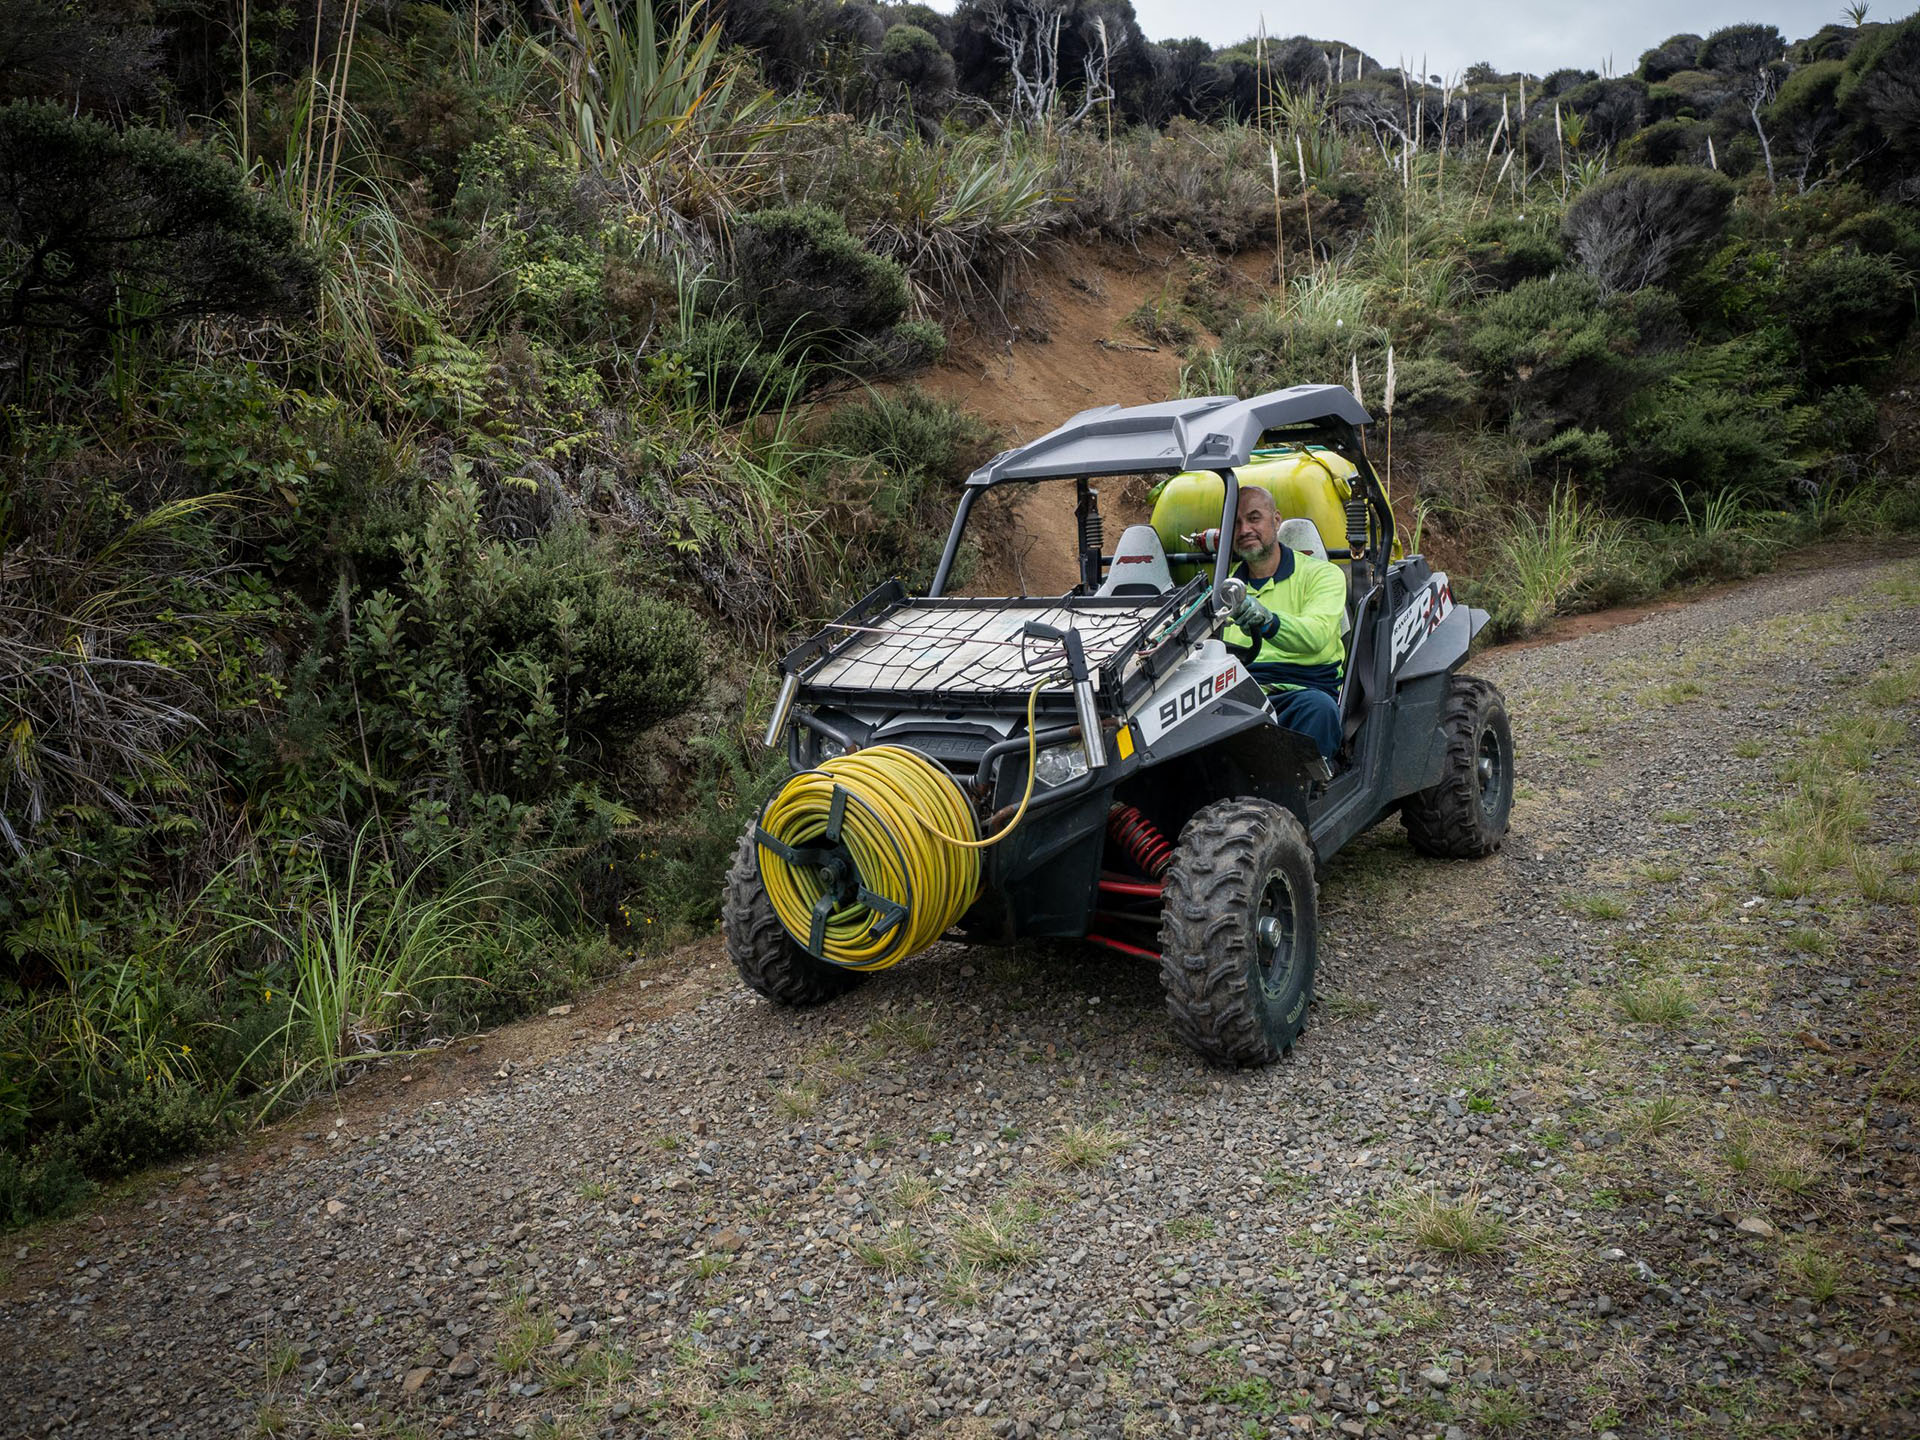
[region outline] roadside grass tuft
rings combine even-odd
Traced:
[[[523,1295],[516,1298],[508,1307],[503,1328],[495,1348],[495,1363],[504,1374],[511,1376],[527,1368],[538,1354],[555,1340],[558,1329],[549,1314],[531,1312],[529,1299]]]
[[[1613,920],[1621,918],[1627,913],[1627,906],[1623,899],[1616,895],[1600,893],[1571,897],[1565,902],[1568,908],[1589,918],[1600,920]]]
[[[1627,1123],[1635,1133],[1649,1137],[1657,1137],[1683,1128],[1692,1116],[1693,1106],[1681,1097],[1661,1094],[1634,1108],[1627,1116]]]
[[[1616,1005],[1622,1015],[1631,1023],[1656,1025],[1671,1028],[1682,1026],[1698,1012],[1698,1006],[1688,988],[1679,981],[1665,979],[1651,981],[1642,985],[1622,984],[1616,994]]]
[[[1818,1241],[1807,1240],[1788,1247],[1780,1256],[1780,1271],[1790,1287],[1818,1305],[1824,1305],[1841,1294],[1846,1287],[1846,1272],[1842,1261]]]
[[[1503,1387],[1492,1387],[1480,1392],[1477,1402],[1478,1418],[1481,1427],[1487,1434],[1497,1437],[1522,1434],[1528,1430],[1534,1417],[1534,1407],[1521,1390]]]
[[[1799,1131],[1777,1120],[1748,1119],[1730,1128],[1721,1153],[1730,1170],[1746,1180],[1776,1192],[1797,1197],[1812,1193],[1825,1182],[1830,1168],[1822,1150]]]
[[[1006,1270],[1029,1264],[1040,1255],[1040,1247],[1028,1237],[1031,1220],[1021,1207],[1004,1201],[983,1209],[960,1212],[949,1231],[949,1239],[959,1260],[990,1270]]]
[[[1647,694],[1648,698],[1660,704],[1675,704],[1707,695],[1706,687],[1696,680],[1684,679],[1652,688]]]
[[[1092,1169],[1103,1165],[1128,1145],[1127,1136],[1106,1126],[1097,1124],[1092,1126],[1068,1126],[1051,1148],[1048,1158],[1054,1168],[1065,1171]]]
[[[775,1096],[775,1111],[784,1118],[803,1119],[812,1116],[818,1109],[821,1097],[819,1091],[811,1085],[783,1087]]]
[[[947,1302],[966,1308],[976,1308],[984,1304],[989,1295],[988,1287],[982,1278],[980,1263],[963,1259],[954,1262],[942,1274],[939,1284],[940,1293]]]
[[[1178,1216],[1168,1221],[1163,1228],[1168,1239],[1183,1243],[1196,1240],[1211,1239],[1217,1232],[1217,1224],[1211,1216]]]
[[[895,1180],[893,1190],[893,1202],[902,1209],[912,1213],[923,1211],[931,1207],[939,1194],[939,1186],[931,1178],[920,1174],[907,1173],[901,1175]]]
[[[1392,1204],[1391,1211],[1403,1234],[1421,1249],[1472,1258],[1488,1254],[1503,1244],[1507,1231],[1506,1218],[1487,1208],[1477,1187],[1473,1187],[1452,1200],[1431,1189],[1408,1191]]]
[[[1863,697],[1871,704],[1881,708],[1892,708],[1920,701],[1920,657],[1880,671],[1862,689]]]
[[[280,1339],[268,1348],[264,1366],[266,1382],[270,1388],[294,1372],[298,1367],[301,1353],[299,1347],[286,1339]]]
[[[886,1232],[878,1239],[856,1241],[852,1248],[857,1258],[864,1264],[889,1276],[901,1274],[918,1267],[925,1258],[926,1250],[921,1241],[904,1225]]]
[[[1833,941],[1825,931],[1809,927],[1803,927],[1793,931],[1788,938],[1789,946],[1797,952],[1814,955],[1826,955],[1833,950]]]
[[[936,1029],[927,1017],[917,1012],[911,1015],[886,1016],[872,1022],[868,1028],[868,1036],[884,1051],[904,1050],[913,1053],[922,1053],[932,1048],[938,1038]]]
[[[1330,1021],[1371,1018],[1382,1010],[1382,1001],[1338,991],[1319,992],[1315,998],[1323,1016]]]

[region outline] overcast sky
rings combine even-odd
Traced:
[[[1257,30],[1263,10],[1270,36],[1299,34],[1355,44],[1386,66],[1397,66],[1402,56],[1415,68],[1425,54],[1429,72],[1450,75],[1481,59],[1500,70],[1525,70],[1539,75],[1564,66],[1599,70],[1611,55],[1615,74],[1632,71],[1641,52],[1680,31],[1704,34],[1723,25],[1751,21],[1775,24],[1790,41],[1810,35],[1830,20],[1840,21],[1841,0],[1685,0],[1677,5],[1648,0],[1592,0],[1576,6],[1563,0],[1445,0],[1350,0],[1334,5],[1262,6],[1258,0],[1133,0],[1143,31],[1153,41],[1197,35],[1218,46],[1235,43]],[[1870,19],[1895,20],[1910,12],[1908,4],[1873,4]]]

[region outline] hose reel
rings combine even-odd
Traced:
[[[1021,823],[1033,795],[1038,748],[1035,706],[1050,676],[1037,682],[1027,699],[1028,777],[1019,808],[1004,828],[982,839],[972,804],[952,775],[915,749],[882,744],[835,757],[790,778],[770,799],[755,830],[757,860],[763,885],[783,928],[811,954],[834,965],[865,971],[884,969],[928,947],[958,921],[979,895],[980,851],[1005,839]]]
[[[756,832],[761,879],[785,930],[814,956],[856,971],[883,969],[927,947],[963,915],[979,893],[979,859],[973,847],[939,842],[952,838],[974,839],[977,828],[971,806],[951,776],[918,752],[898,746],[878,746],[831,759],[789,780],[769,803]]]

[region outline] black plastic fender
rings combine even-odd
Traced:
[[[1394,676],[1397,685],[1452,670],[1466,659],[1473,639],[1489,621],[1488,612],[1465,606],[1455,606],[1411,653]]]

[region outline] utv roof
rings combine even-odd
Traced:
[[[1267,431],[1332,419],[1356,426],[1370,424],[1370,416],[1347,389],[1332,385],[1303,385],[1242,400],[1230,396],[1187,399],[1133,407],[1105,406],[1083,411],[1050,433],[996,456],[969,476],[968,486],[989,486],[1006,481],[1086,477],[1129,473],[1236,468],[1245,465]]]

